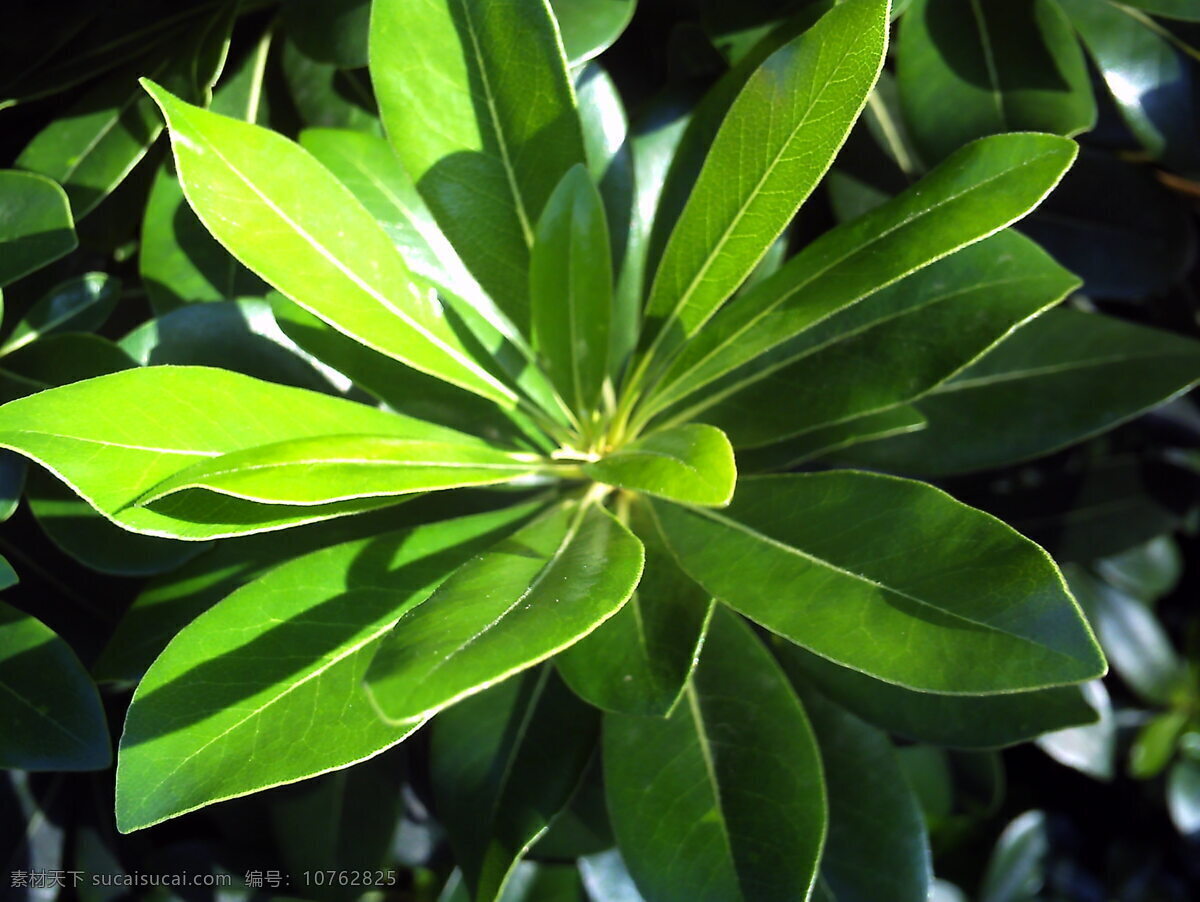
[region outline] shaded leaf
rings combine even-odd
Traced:
[[[66,195],[57,183],[40,175],[14,170],[1,170],[0,175],[0,246],[5,251],[0,257],[0,286],[10,283],[65,255],[77,246],[74,223]]]

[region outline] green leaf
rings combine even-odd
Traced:
[[[568,62],[573,67],[597,56],[615,42],[630,22],[636,8],[636,0],[548,0],[559,28]]]
[[[304,125],[309,127],[351,129],[374,135],[382,135],[383,131],[371,85],[365,69],[343,70],[332,64],[319,62],[302,51],[288,35],[282,43],[282,65],[291,99]]]
[[[99,336],[85,333],[64,333],[33,342],[6,355],[0,361],[0,372],[6,379],[0,393],[5,400],[22,397],[51,386],[56,386],[136,367],[136,362],[115,344]]]
[[[391,724],[413,723],[548,658],[587,635],[619,610],[636,588],[645,558],[639,541],[598,504],[586,502],[557,504],[549,513],[466,564],[426,602],[405,616],[382,644],[368,673],[367,689],[382,717]]]
[[[199,461],[175,473],[148,489],[135,504],[151,507],[172,495],[198,490],[268,504],[311,505],[505,482],[539,471],[536,456],[506,452],[480,444],[366,435],[326,435],[258,446]]]
[[[1183,574],[1184,562],[1182,552],[1172,536],[1165,534],[1111,556],[1096,561],[1094,565],[1097,572],[1106,581],[1123,592],[1145,602],[1152,603],[1172,592],[1179,583]]]
[[[555,663],[569,686],[586,701],[603,710],[626,714],[666,716],[674,708],[699,657],[714,603],[708,594],[678,568],[643,502],[636,502],[628,512],[628,524],[645,546],[646,564],[643,577],[628,603],[595,631],[556,657]]]
[[[777,273],[729,304],[684,350],[660,382],[647,414],[660,410],[920,268],[996,232],[1026,214],[1054,187],[1076,156],[1075,143],[1052,135],[1015,134],[990,137],[966,146],[907,191],[854,221],[834,228],[796,255]]]
[[[982,902],[1023,902],[1038,893],[1045,883],[1050,846],[1049,830],[1045,813],[1036,810],[1026,812],[1015,819],[1006,827],[998,840],[984,875],[978,898]]]
[[[814,458],[846,449],[862,443],[876,441],[923,429],[927,425],[924,417],[914,406],[899,406],[880,412],[813,429],[785,441],[739,453],[738,461],[743,470],[751,472],[789,469]]]
[[[1197,110],[1193,97],[1194,80],[1186,59],[1168,40],[1146,24],[1141,16],[1122,4],[1101,0],[1057,0],[1083,39],[1127,125],[1150,154],[1177,169],[1195,168],[1200,162],[1196,146],[1200,138],[1195,125]]]
[[[1112,587],[1097,580],[1075,565],[1068,565],[1064,572],[1095,630],[1114,670],[1131,689],[1144,700],[1153,704],[1170,704],[1181,694],[1187,692],[1188,679],[1186,666],[1175,651],[1170,639],[1151,611],[1143,605]]]
[[[961,250],[905,278],[810,329],[714,385],[682,413],[672,415],[671,420],[700,415],[726,432],[735,447],[757,447],[812,430],[887,410],[916,399],[959,372],[1023,324],[1060,300],[1081,283],[1034,244],[1015,232],[1005,231]]]
[[[1111,429],[1195,385],[1200,378],[1200,345],[1191,339],[1098,314],[1053,309],[1030,323],[965,371],[915,404],[928,421],[927,429],[857,448],[837,456],[859,465],[921,475],[936,476],[990,468],[1038,457]],[[1105,385],[1105,391],[1096,393],[1097,384]]]
[[[565,807],[580,783],[599,736],[599,715],[574,697],[548,665],[511,678],[441,713],[433,723],[430,749],[433,790],[439,818],[447,833],[473,902],[493,902],[501,897],[519,861]]]
[[[821,875],[837,902],[927,902],[932,876],[930,848],[921,810],[901,771],[888,736],[837,707],[811,688],[797,687],[820,747],[829,811],[828,835],[821,860]]]
[[[827,170],[861,110],[883,64],[888,28],[888,0],[850,0],[826,14],[815,26],[771,55],[747,82],[730,109],[712,145],[692,195],[673,230],[656,273],[646,308],[649,326],[669,350],[698,331],[749,274]]]
[[[0,286],[11,283],[72,251],[78,244],[68,200],[61,187],[52,180],[39,175],[13,170],[0,170],[0,247],[4,248],[0,260]]]
[[[320,550],[284,564],[237,591],[198,618],[175,637],[139,684],[127,717],[118,761],[116,813],[119,830],[130,832],[212,803],[338,769],[373,756],[403,739],[420,724],[397,728],[381,722],[361,689],[361,678],[380,640],[404,612],[423,601],[455,568],[529,516],[536,508],[526,504],[499,512],[409,528]]]
[[[138,269],[148,297],[156,312],[164,313],[182,304],[199,301],[219,301],[264,294],[267,286],[245,267],[212,237],[188,205],[178,179],[168,164],[164,164],[156,174],[145,208],[139,246]]]
[[[613,277],[611,247],[603,202],[584,165],[573,166],[547,202],[537,226],[530,262],[530,290],[532,341],[551,380],[579,417],[588,417],[597,407],[608,371],[610,338],[613,310]]]
[[[407,0],[375,0],[371,18],[371,73],[389,139],[443,230],[474,276],[523,333],[529,334],[528,265],[536,221],[555,187],[573,164],[585,162],[583,140],[561,44],[546,0],[428,0],[415,7]]]
[[[111,761],[110,741],[104,713],[96,687],[69,645],[38,620],[0,601],[0,691],[0,767],[34,771],[82,771],[107,769]],[[16,582],[15,574],[4,561],[0,578],[7,587]]]
[[[1139,730],[1130,749],[1129,773],[1134,779],[1147,780],[1159,775],[1167,766],[1175,754],[1177,742],[1188,723],[1190,715],[1182,711],[1168,711],[1154,717]]]
[[[149,82],[144,84],[163,110],[171,130],[176,163],[185,194],[205,226],[246,265],[296,303],[358,341],[407,364],[509,407],[516,396],[468,356],[443,315],[439,301],[416,284],[383,230],[343,186],[311,156],[279,134],[188,105]]]
[[[732,448],[724,433],[711,426],[693,423],[655,432],[624,445],[597,461],[582,466],[584,474],[599,482],[684,503],[719,507],[728,504],[733,495],[737,480],[736,466]]]
[[[729,611],[717,611],[698,667],[686,690],[684,700],[668,719],[609,714],[605,716],[603,752],[609,807],[621,853],[642,894],[653,902],[778,902],[807,898],[815,879],[826,831],[826,805],[820,756],[804,710],[782,672],[743,622]]]
[[[1090,129],[1096,121],[1096,107],[1083,54],[1066,17],[1054,0],[915,0],[900,24],[897,52],[898,88],[912,133],[924,159],[934,163],[972,139],[1002,132],[1032,130],[1071,136]]]
[[[1200,12],[1190,0],[1120,0],[1124,5],[1165,17],[1191,21],[1200,21]]]
[[[309,56],[315,60],[345,69],[353,69],[365,66],[368,60],[367,39],[371,0],[287,0],[283,5],[282,20],[289,37]]]
[[[134,369],[53,389],[0,407],[0,443],[47,468],[102,514],[127,529],[144,534],[193,539],[239,534],[321,519],[381,504],[377,499],[322,507],[247,505],[230,498],[208,511],[182,509],[164,499],[155,509],[131,506],[159,482],[204,459],[276,442],[341,434],[372,434],[423,440],[464,436],[416,420],[328,396],[264,382],[224,370],[201,367],[154,367]]]
[[[1075,686],[984,696],[965,696],[917,692],[886,683],[849,668],[843,667],[777,638],[772,649],[793,681],[811,683],[837,704],[879,728],[913,740],[959,749],[985,749],[998,748],[1025,742],[1046,732],[1093,722],[1096,716]]]
[[[113,310],[120,292],[121,281],[103,273],[89,273],[61,283],[42,296],[15,326],[0,350],[0,355],[12,352],[44,336],[62,332],[90,332],[99,328]]]
[[[1100,650],[1056,567],[1045,552],[1001,522],[925,484],[868,473],[845,471],[742,479],[733,504],[724,512],[655,503],[654,510],[683,569],[719,599],[767,628],[832,661],[907,688],[951,694],[988,694],[1033,689],[1085,680],[1102,674],[1105,666]]]

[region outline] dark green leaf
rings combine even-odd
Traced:
[[[0,175],[0,247],[4,248],[0,260],[0,286],[10,283],[65,255],[78,245],[68,199],[60,186],[52,180],[36,174],[12,170],[1,170]]]
[[[1012,821],[1000,836],[985,873],[979,895],[980,902],[1024,902],[1039,892],[1044,884],[1050,847],[1050,841],[1045,814],[1040,811],[1028,811]]]
[[[304,53],[290,37],[283,41],[282,65],[292,101],[306,127],[350,129],[374,135],[382,135],[382,128],[370,82],[365,70],[343,70],[332,64],[319,62]]]
[[[367,43],[370,0],[285,0],[282,19],[290,39],[312,59],[346,69],[358,68],[367,65],[368,50]]]
[[[186,627],[155,662],[138,687],[126,721],[118,765],[116,814],[119,829],[129,832],[211,803],[343,767],[374,755],[405,738],[418,724],[397,728],[383,724],[361,690],[361,678],[382,637],[403,613],[426,598],[455,568],[531,514],[530,505],[388,533],[314,552],[284,565],[240,589]]]
[[[986,696],[964,696],[914,692],[873,678],[852,669],[842,667],[779,639],[773,644],[776,655],[794,680],[813,683],[828,697],[865,720],[889,732],[914,740],[953,748],[970,749],[998,748],[1027,741],[1047,732],[1094,721],[1097,716],[1074,686]]]
[[[62,332],[90,332],[102,325],[115,306],[120,290],[120,281],[103,273],[89,273],[61,283],[43,296],[13,328],[0,350],[0,354],[7,354],[46,335]]]
[[[0,601],[0,703],[0,767],[36,771],[63,771],[100,770],[108,767],[112,757],[106,721],[95,685],[69,646],[42,622]],[[7,562],[2,562],[0,578],[6,586],[17,581]]]
[[[1200,344],[1186,338],[1101,315],[1065,309],[1050,311],[1019,331],[974,365],[915,404],[928,421],[928,428],[848,451],[838,457],[862,465],[927,476],[944,475],[1000,466],[1038,457],[1112,428],[1194,385],[1200,378]],[[1097,383],[1105,386],[1104,392],[1096,392]]]
[[[568,61],[573,66],[595,57],[610,46],[622,33],[633,16],[636,6],[636,0],[549,0],[559,27]]]
[[[556,657],[555,662],[570,687],[584,699],[603,710],[626,714],[666,716],[676,705],[698,658],[714,603],[707,593],[679,570],[644,504],[638,501],[629,512],[629,525],[645,546],[646,560],[645,572],[635,593],[624,607],[592,633]]]
[[[1097,114],[1084,58],[1067,17],[1053,0],[916,0],[901,21],[897,52],[899,92],[915,139],[926,161],[936,162],[974,138],[1009,131],[1037,130],[1070,136],[1092,128]]]
[[[1189,760],[1180,760],[1172,767],[1167,784],[1167,803],[1171,819],[1179,832],[1190,837],[1200,830],[1200,763]]]
[[[1105,672],[1101,652],[1056,567],[1044,551],[1001,522],[925,484],[862,472],[843,471],[742,479],[733,504],[725,512],[655,503],[654,509],[684,570],[718,598],[775,632],[828,659],[906,688],[954,694],[1004,693],[1082,681]]]
[[[786,902],[807,898],[815,878],[826,831],[826,806],[820,755],[802,706],[784,676],[744,622],[728,611],[717,611],[700,662],[681,703],[668,719],[607,714],[604,727],[604,764],[610,811],[620,850],[643,895],[652,902]]]
[[[640,542],[597,503],[561,503],[541,518],[462,566],[430,599],[402,618],[380,647],[368,673],[368,693],[387,722],[414,723],[505,678],[539,663],[578,641],[618,611],[634,591],[641,574],[644,556]]]
[[[437,809],[474,902],[495,902],[509,883],[515,866],[565,807],[579,785],[599,737],[599,716],[571,694],[549,665],[520,675],[459,703],[437,717],[432,728],[431,773]]]
[[[815,457],[840,451],[862,443],[876,441],[924,429],[927,422],[917,409],[911,406],[900,406],[894,408],[808,431],[785,441],[739,453],[737,460],[744,471],[755,472],[790,469]]]

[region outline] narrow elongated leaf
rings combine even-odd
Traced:
[[[934,163],[974,138],[1007,131],[1038,130],[1071,136],[1090,129],[1096,120],[1096,107],[1083,54],[1064,13],[1053,0],[916,0],[901,21],[898,42],[898,88],[911,130],[924,159]]]
[[[616,613],[632,594],[641,575],[644,557],[641,543],[598,504],[565,503],[465,565],[426,602],[401,619],[382,645],[368,673],[368,692],[386,721],[399,724],[417,722],[460,700],[548,658],[582,638]]]
[[[907,688],[951,694],[986,694],[1039,688],[1091,679],[1105,671],[1104,658],[1059,572],[1045,552],[1001,522],[925,484],[861,472],[841,471],[742,479],[733,505],[724,513],[655,502],[654,509],[683,568],[717,598],[793,642],[835,662]]]
[[[689,504],[724,507],[732,498],[737,479],[735,459],[728,439],[719,429],[701,424],[689,424],[659,431],[629,443],[595,462],[584,465],[583,471],[596,481]]]
[[[866,442],[881,440],[926,428],[926,419],[913,406],[902,406],[812,430],[782,442],[751,450],[738,454],[739,466],[750,472],[787,469],[821,455],[836,452]]]
[[[822,760],[829,811],[829,830],[821,861],[821,875],[837,902],[927,902],[932,875],[929,841],[920,806],[906,782],[888,737],[821,696],[809,686],[796,686],[816,735]]]
[[[383,751],[408,735],[418,724],[395,728],[380,721],[362,691],[361,678],[381,638],[404,612],[421,601],[458,566],[529,516],[534,508],[516,505],[500,512],[430,524],[331,547],[297,558],[240,589],[181,631],[140,681],[127,717],[118,762],[116,812],[118,827],[126,833],[211,803],[344,767]]]
[[[567,58],[571,66],[576,66],[600,54],[618,38],[632,18],[636,7],[636,0],[549,0],[559,28]]]
[[[0,443],[47,468],[102,514],[127,529],[144,534],[196,539],[243,533],[319,519],[381,503],[368,499],[334,508],[257,505],[218,504],[207,516],[194,505],[187,511],[165,499],[154,508],[131,506],[159,482],[198,462],[264,444],[338,434],[372,434],[423,440],[477,441],[459,433],[336,398],[264,382],[224,370],[201,367],[156,367],[134,369],[50,390],[0,407]]]
[[[107,725],[96,687],[70,647],[49,628],[31,616],[0,601],[0,726],[0,767],[34,771],[76,771],[101,770],[109,766],[112,756]],[[7,562],[0,562],[0,580],[6,587],[17,581]]]
[[[0,286],[6,285],[70,252],[78,243],[68,200],[61,187],[50,179],[36,174],[12,170],[1,170],[0,175],[0,245],[3,249],[0,259]]]
[[[1105,431],[1188,389],[1200,380],[1200,344],[1183,337],[1100,315],[1065,309],[1048,311],[972,366],[915,404],[930,423],[925,431],[903,435],[840,454],[839,458],[866,466],[914,474],[934,476],[1002,466],[1046,454]],[[1102,393],[1095,392],[1097,383],[1106,386]]]
[[[150,488],[137,504],[148,507],[167,497],[196,489],[269,504],[314,505],[370,497],[378,497],[509,481],[539,470],[536,456],[506,452],[480,445],[367,435],[328,435],[264,445],[205,459],[178,472]]]
[[[573,164],[586,162],[583,141],[560,40],[546,0],[378,0],[372,7],[370,42],[371,73],[388,137],[437,220],[473,274],[520,330],[529,334],[528,263],[536,222],[552,191]],[[522,52],[512,52],[517,41]]]
[[[826,831],[826,805],[819,751],[802,707],[786,678],[745,624],[728,611],[720,610],[714,617],[702,657],[681,704],[668,719],[608,714],[604,724],[604,764],[609,806],[620,851],[643,896],[655,902],[781,902],[807,898],[814,881]]]
[[[659,384],[651,411],[665,407],[912,272],[952,252],[987,237],[1025,215],[1054,187],[1075,158],[1076,146],[1068,140],[1051,135],[1015,134],[990,137],[964,147],[909,190],[852,222],[836,227],[796,255],[777,273],[729,304],[683,351]]]
[[[826,14],[813,28],[775,52],[751,77],[736,99],[713,143],[691,197],[670,237],[646,304],[651,325],[671,347],[700,328],[752,270],[829,167],[862,108],[883,64],[888,32],[888,0],[850,0]]]
[[[725,430],[736,447],[755,447],[911,402],[959,372],[1020,326],[1060,300],[1081,282],[1032,242],[1008,230],[962,250],[907,277],[770,352],[715,385],[686,410]]]
[[[186,104],[150,82],[144,84],[163,110],[171,130],[176,163],[185,194],[206,228],[246,265],[295,302],[356,340],[407,364],[489,398],[504,406],[511,406],[516,396],[470,357],[446,321],[437,298],[417,285],[386,235],[350,193],[311,156],[279,134]]]
[[[1166,17],[1192,21],[1200,21],[1200,12],[1190,0],[1121,0],[1125,5]]]
[[[554,662],[570,687],[590,704],[607,711],[632,715],[665,716],[674,708],[698,659],[714,603],[708,594],[682,572],[670,554],[644,502],[637,501],[629,511],[629,526],[645,546],[646,560],[645,573],[629,603],[595,631],[556,657]]]
[[[182,304],[199,301],[218,301],[263,294],[268,287],[214,239],[187,204],[179,180],[168,164],[164,164],[155,176],[145,208],[138,257],[139,273],[148,296],[156,311],[162,314]]]
[[[8,338],[0,349],[0,354],[10,353],[44,336],[64,332],[92,332],[102,325],[115,306],[120,290],[120,281],[103,273],[88,273],[58,285],[37,301],[29,311],[13,328]]]
[[[1196,126],[1195,79],[1186,59],[1165,37],[1146,25],[1124,5],[1106,0],[1057,0],[1083,39],[1126,123],[1151,155],[1178,169],[1194,168],[1200,161],[1196,146],[1199,139]]]
[[[599,715],[574,697],[549,666],[516,676],[443,712],[433,723],[431,746],[431,774],[438,815],[446,829],[473,902],[495,902],[514,876],[513,869],[566,805],[581,782],[599,736]]]
[[[576,165],[568,173],[547,202],[537,226],[530,264],[530,295],[533,344],[555,386],[580,417],[587,417],[596,407],[608,371],[610,335],[613,310],[613,276],[611,247],[603,202],[584,165]]]
[[[1028,741],[1044,733],[1094,722],[1097,716],[1077,687],[1062,687],[987,696],[961,696],[912,691],[833,663],[779,638],[773,643],[773,651],[793,680],[815,684],[824,695],[864,720],[884,730],[920,742],[960,749],[988,749],[1008,746]]]

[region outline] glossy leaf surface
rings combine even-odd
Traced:
[[[714,141],[690,199],[673,230],[653,282],[646,308],[650,328],[660,331],[669,348],[696,332],[749,274],[827,170],[864,103],[882,65],[887,42],[888,0],[851,0],[826,14],[813,28],[775,52],[749,79],[730,109]]]
[[[1040,688],[1092,678],[1104,672],[1104,659],[1064,581],[1047,554],[998,520],[964,505],[926,484],[859,472],[838,472],[742,479],[733,504],[723,512],[655,503],[655,512],[682,567],[717,598],[779,634],[830,660],[907,688],[954,694],[984,694]]]
[[[66,195],[58,184],[40,175],[14,170],[1,170],[0,175],[0,247],[4,248],[0,260],[0,287],[12,282],[73,250],[77,245],[73,219]]]
[[[431,747],[432,779],[437,806],[474,902],[494,902],[511,881],[514,867],[567,804],[580,783],[599,736],[599,716],[574,697],[549,666],[523,673],[446,710],[433,722]]]
[[[772,902],[807,898],[814,881],[825,836],[827,815],[820,754],[800,701],[779,669],[744,622],[728,611],[717,611],[699,665],[680,704],[668,719],[607,714],[604,726],[604,762],[608,801],[619,848],[643,896],[654,902]]]
[[[372,434],[425,439],[438,427],[333,397],[259,381],[225,370],[196,367],[157,367],[124,371],[47,391],[0,408],[0,443],[46,467],[106,517],[137,533],[195,539],[254,531],[310,521],[358,509],[366,502],[348,502],[351,507],[278,507],[221,502],[208,509],[186,504],[182,508],[166,499],[154,508],[132,506],[159,482],[196,463],[231,452],[282,441],[340,434]]]
[[[898,89],[913,135],[926,162],[935,163],[966,142],[986,135],[1009,131],[1038,130],[1071,136],[1091,128],[1097,112],[1083,55],[1067,17],[1053,0],[915,0],[901,22],[898,43]]]
[[[906,405],[810,430],[784,441],[739,453],[738,460],[743,469],[752,472],[787,469],[821,455],[837,452],[865,442],[875,441],[920,430],[926,427],[926,420],[915,407]]]
[[[963,148],[910,189],[856,220],[829,231],[790,260],[780,271],[729,304],[683,351],[660,382],[650,410],[661,409],[925,265],[993,233],[1029,212],[1058,181],[1076,156],[1074,143],[1055,136],[1034,134],[992,136]]]
[[[636,588],[645,557],[640,542],[608,513],[595,504],[564,503],[460,568],[429,600],[402,618],[381,646],[368,674],[368,691],[384,719],[393,723],[412,723],[534,665],[578,641],[618,611]]]
[[[848,451],[840,457],[857,464],[928,476],[945,475],[1014,463],[1049,453],[1114,427],[1194,385],[1200,378],[1200,345],[1190,339],[1105,316],[1064,309],[1050,311],[1023,328],[974,365],[915,404],[929,422],[926,429]],[[1097,380],[1106,387],[1102,394],[1095,391]]]
[[[665,716],[676,706],[699,656],[714,603],[707,593],[679,569],[643,502],[636,502],[629,512],[629,526],[645,546],[646,562],[644,574],[629,602],[596,630],[555,658],[556,666],[574,692],[601,710],[634,715]]]
[[[636,0],[549,0],[559,28],[568,61],[573,66],[599,55],[619,37],[633,16],[636,6]]]
[[[335,546],[303,556],[246,585],[194,621],[176,636],[140,682],[126,721],[117,772],[117,824],[126,833],[211,803],[341,768],[374,755],[405,738],[418,724],[391,728],[379,719],[361,688],[361,678],[381,638],[404,612],[421,601],[458,566],[529,516],[532,508],[517,506],[502,512],[430,524]]]
[[[733,449],[721,430],[701,424],[689,424],[682,426],[650,433],[583,467],[584,472],[595,480],[615,486],[689,504],[724,506],[732,498],[737,479]]]
[[[527,333],[529,318],[527,271],[535,225],[550,194],[572,165],[586,162],[583,141],[561,43],[545,0],[419,0],[377,0],[372,8],[370,46],[372,78],[389,138],[436,219],[473,274],[516,325]]]
[[[504,406],[512,406],[514,394],[471,359],[446,321],[438,301],[416,284],[382,229],[343,186],[306,152],[274,132],[194,107],[147,82],[147,87],[164,111],[174,139],[172,144],[185,195],[205,226],[246,265],[295,302],[358,341],[410,365],[492,399]]]
[[[0,350],[0,354],[7,354],[48,335],[64,332],[92,332],[101,326],[115,307],[121,286],[120,280],[102,273],[89,273],[59,284],[39,299],[12,329]]]
[[[530,266],[530,293],[533,345],[552,381],[579,417],[586,417],[596,408],[608,370],[613,308],[613,268],[608,226],[602,200],[584,165],[574,166],[549,198],[537,225]]]
[[[0,601],[0,691],[0,767],[34,771],[79,771],[102,770],[108,767],[112,757],[106,720],[94,683],[68,644],[39,620]],[[5,561],[0,578],[6,588],[16,582],[16,576]]]

